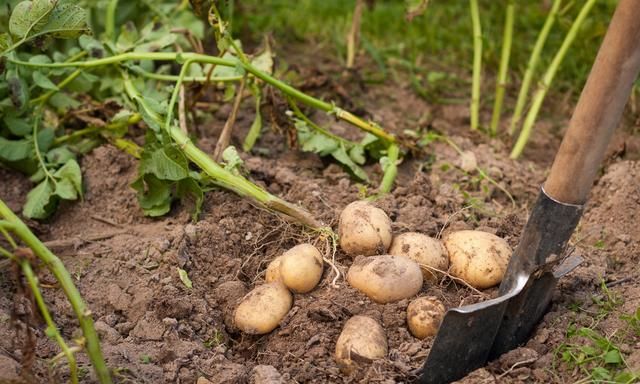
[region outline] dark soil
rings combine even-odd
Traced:
[[[63,260],[92,311],[108,365],[119,383],[147,383],[406,382],[415,377],[429,352],[432,337],[421,341],[410,336],[405,323],[407,300],[385,305],[375,304],[347,284],[342,276],[332,285],[336,273],[327,264],[321,284],[309,294],[294,295],[294,306],[277,329],[263,337],[239,334],[230,321],[234,303],[254,286],[262,283],[268,262],[303,240],[314,242],[331,258],[327,241],[252,205],[249,201],[224,191],[209,191],[200,221],[191,222],[189,203],[179,204],[163,219],[144,218],[130,184],[136,176],[136,161],[109,145],[102,145],[81,160],[87,190],[83,201],[62,205],[55,216],[45,223],[31,222],[32,228]],[[468,132],[468,106],[430,105],[415,96],[408,86],[363,86],[363,91],[349,95],[348,102],[392,132],[430,127],[446,135],[472,156],[483,170],[513,196],[514,201],[467,166],[453,148],[442,142],[433,143],[423,152],[404,160],[394,192],[376,203],[392,218],[394,232],[417,231],[437,238],[452,230],[479,229],[497,234],[515,246],[559,142],[557,128],[566,125],[566,117],[541,122],[523,161],[508,159],[508,138],[492,139]],[[625,298],[621,310],[628,313],[640,306],[639,250],[640,163],[637,158],[638,141],[630,133],[634,125],[625,122],[615,139],[572,245],[587,261],[562,281],[549,312],[527,344],[465,378],[463,382],[575,382],[583,374],[558,362],[554,350],[563,342],[569,323],[588,324],[588,312],[596,310],[591,298],[600,294],[600,281],[617,282],[610,290]],[[257,147],[261,155],[245,155],[245,164],[253,180],[289,201],[300,204],[337,231],[337,217],[344,206],[360,197],[361,189],[339,166],[317,156],[289,149],[282,131],[267,128]],[[43,322],[35,318],[31,327],[37,338],[34,366],[19,379],[24,337],[17,338],[12,315],[27,319],[31,310],[25,301],[14,298],[17,287],[10,268],[0,270],[0,382],[66,382],[68,369],[64,364],[51,368],[48,363],[59,349],[46,335]],[[362,366],[353,376],[342,375],[333,359],[334,346],[345,321],[360,313],[378,320],[386,331],[389,347],[388,358]],[[495,294],[495,288],[478,295],[446,278],[437,284],[425,283],[421,294],[439,297],[448,308],[479,301]],[[44,296],[66,341],[78,336],[77,324],[62,291],[49,284]],[[31,184],[23,175],[0,168],[0,197],[19,213]],[[308,90],[338,100],[347,98],[341,89],[357,89],[334,67],[316,69],[330,80]],[[237,123],[235,144],[240,143],[252,120],[251,103],[247,102]],[[624,356],[638,368],[640,341],[636,337]],[[84,383],[95,382],[87,357],[79,354]],[[227,115],[221,111],[206,132],[215,139]],[[605,333],[622,327],[615,315],[597,325]],[[334,260],[342,275],[352,260],[338,249]],[[358,137],[352,128],[326,120],[339,135]],[[177,268],[186,270],[194,286],[190,290],[180,281]],[[204,137],[198,144],[211,153],[216,140]],[[368,172],[379,179],[381,169],[372,163]],[[41,282],[55,281],[44,269],[40,273]],[[574,310],[576,302],[584,311]]]

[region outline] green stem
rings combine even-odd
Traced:
[[[93,321],[91,317],[91,313],[84,302],[71,277],[61,260],[52,253],[6,205],[1,199],[0,202],[0,215],[7,221],[13,224],[13,232],[32,250],[51,272],[55,276],[71,305],[82,329],[86,343],[87,352],[92,363],[98,380],[102,384],[110,384],[112,381],[101,351],[97,334],[93,326]]]
[[[531,83],[545,43],[551,29],[556,19],[562,0],[554,0],[552,7],[539,34],[528,62],[523,81],[518,96],[516,104],[510,124],[509,132],[510,136],[514,134],[519,123],[525,107],[527,97]]]
[[[498,75],[496,87],[496,93],[490,128],[490,134],[494,136],[497,134],[505,92],[512,42],[515,9],[514,0],[509,0],[507,4],[503,36],[500,65]]]
[[[243,76],[235,76],[213,77],[201,76],[189,77],[185,76],[182,80],[184,82],[198,82],[205,83],[209,82],[214,83],[229,82],[233,82],[242,80]],[[180,76],[162,74],[158,74],[146,71],[139,67],[131,67],[127,69],[132,71],[145,77],[157,80],[163,81],[167,81],[176,82]]]
[[[57,83],[58,90],[50,90],[38,97],[30,101],[31,104],[43,104],[47,102],[51,97],[61,89],[65,87],[80,75],[82,71],[78,69],[70,74],[58,84]]]
[[[116,13],[118,5],[118,0],[110,0],[107,7],[105,21],[105,31],[106,39],[111,41],[115,41],[115,23]]]
[[[308,212],[300,207],[287,202],[271,194],[267,191],[243,177],[233,173],[223,168],[204,152],[194,145],[190,138],[176,126],[169,125],[167,131],[188,159],[195,164],[212,179],[212,182],[241,196],[251,198],[265,208],[284,214],[311,228],[320,228],[322,225]],[[139,92],[125,73],[123,73],[125,90],[130,98],[144,104]],[[157,115],[152,117],[160,123],[162,122],[162,118]]]
[[[182,66],[179,74],[178,79],[175,85],[168,105],[167,110],[166,118],[164,124],[164,128],[168,131],[172,121],[174,108],[178,97],[180,88],[183,82],[183,80],[193,60],[186,60]]]
[[[291,107],[295,116],[304,121],[309,126],[313,129],[322,134],[330,138],[338,141],[345,145],[347,149],[351,148],[357,144],[343,138],[334,134],[326,129],[316,124],[305,115],[299,108],[293,99],[288,98],[289,104]]]
[[[479,126],[480,91],[481,81],[482,49],[482,35],[479,12],[478,0],[469,0],[473,31],[473,64],[472,87],[472,94],[470,110],[471,116],[471,130],[477,130]]]
[[[121,63],[126,61],[139,60],[176,61],[180,55],[181,60],[220,65],[230,67],[235,67],[239,64],[248,72],[278,89],[287,95],[309,106],[334,114],[339,118],[392,144],[397,141],[394,136],[386,132],[374,123],[367,122],[349,112],[329,103],[308,95],[258,69],[249,63],[245,63],[223,58],[195,53],[153,52],[129,52],[104,58],[71,63],[32,63],[11,58],[7,61],[20,65],[31,67],[57,68],[74,67],[87,68]]]
[[[35,115],[34,121],[32,135],[33,136],[34,150],[36,157],[40,166],[43,170],[45,174],[46,178],[53,181],[55,184],[55,179],[51,173],[49,172],[47,167],[44,161],[39,147],[38,132],[38,128],[40,121],[42,113],[41,107],[37,107],[34,113]]]
[[[524,121],[522,130],[515,145],[510,155],[512,159],[518,158],[522,153],[528,141],[539,112],[543,102],[555,76],[569,48],[575,39],[588,14],[595,4],[597,0],[588,0],[583,6],[566,36],[561,46],[554,57],[549,67],[544,75],[532,100],[532,105]]]
[[[55,340],[60,347],[68,362],[71,378],[71,382],[74,384],[78,384],[78,376],[76,360],[74,354],[70,349],[62,337],[44,301],[38,285],[38,280],[33,271],[30,264],[27,260],[20,260],[20,264],[24,275],[26,278],[35,299],[37,305],[47,325],[46,334],[50,337]]]
[[[387,157],[389,162],[384,171],[384,173],[379,190],[381,194],[385,194],[390,192],[393,186],[395,179],[397,175],[397,165],[399,157],[400,152],[398,144],[391,144],[387,149]]]
[[[98,132],[105,131],[116,130],[123,127],[135,124],[141,120],[141,114],[135,113],[126,121],[108,124],[102,127],[92,126],[75,131],[69,134],[57,137],[53,140],[53,145],[56,146],[61,144],[78,138],[87,135]]]

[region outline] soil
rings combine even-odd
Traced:
[[[406,325],[407,300],[382,305],[374,303],[346,283],[343,276],[353,260],[339,250],[332,256],[328,241],[253,205],[250,201],[221,190],[208,191],[201,219],[192,223],[189,203],[176,203],[169,215],[158,219],[144,218],[130,183],[136,178],[136,161],[106,143],[80,159],[86,190],[83,201],[62,204],[53,218],[45,222],[28,222],[34,231],[64,262],[92,312],[107,362],[118,383],[152,383],[407,382],[416,378],[433,342],[432,336],[421,341],[411,336]],[[509,138],[491,139],[468,131],[469,112],[466,105],[431,105],[416,96],[407,85],[367,85],[325,63],[317,64],[305,90],[349,105],[394,133],[428,127],[446,135],[466,152],[462,157],[447,143],[434,142],[423,151],[403,160],[394,192],[375,203],[391,217],[395,234],[414,230],[437,238],[460,229],[478,229],[497,234],[515,246],[560,139],[568,115],[542,121],[522,161],[509,160]],[[613,142],[573,242],[574,251],[587,261],[561,282],[550,309],[528,343],[462,379],[466,383],[575,382],[583,373],[560,363],[554,350],[564,342],[569,324],[590,325],[589,313],[599,310],[592,298],[602,294],[601,282],[613,283],[609,290],[625,299],[619,311],[629,313],[640,306],[640,228],[637,224],[640,200],[640,165],[633,122],[626,118]],[[290,148],[281,129],[271,126],[264,133],[253,154],[243,155],[250,178],[287,200],[302,205],[337,232],[337,217],[345,205],[361,197],[362,188],[339,166],[326,159]],[[291,247],[305,241],[313,241],[340,270],[339,278],[327,264],[321,284],[310,293],[294,295],[294,305],[277,329],[264,336],[243,335],[231,324],[233,307],[246,292],[263,282],[267,263]],[[18,288],[10,267],[0,269],[0,382],[66,382],[69,369],[63,364],[53,367],[48,363],[58,352],[57,345],[45,336],[45,323],[30,314],[30,305],[16,294]],[[333,357],[335,343],[345,322],[354,315],[367,315],[380,322],[385,330],[389,347],[387,358],[363,364],[350,377],[341,373]],[[449,308],[482,300],[497,294],[494,288],[477,293],[445,277],[436,283],[426,281],[420,295],[437,297]],[[68,302],[43,267],[39,273],[47,303],[66,341],[80,335]],[[32,184],[23,175],[0,168],[0,198],[18,213]],[[16,334],[16,326],[29,319],[37,340],[34,365],[20,376],[20,363],[29,354],[21,349],[26,339]],[[222,108],[208,125],[199,145],[211,154],[227,113]],[[252,122],[251,102],[246,101],[238,119],[233,141],[238,146]],[[609,316],[595,327],[608,334],[623,326],[617,316]],[[85,354],[78,354],[84,384],[96,382]],[[636,336],[623,354],[638,367],[640,339]],[[336,133],[357,138],[353,128],[326,119]],[[513,200],[476,171],[474,163],[513,196]],[[177,269],[185,269],[194,286],[190,289],[181,282]],[[366,169],[378,180],[381,176],[379,166],[371,163]],[[347,97],[344,89],[362,89]]]

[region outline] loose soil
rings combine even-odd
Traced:
[[[108,365],[119,383],[196,383],[211,383],[344,382],[407,382],[415,378],[427,355],[434,338],[421,341],[411,336],[405,324],[407,300],[385,305],[375,304],[347,284],[343,277],[352,260],[338,249],[334,256],[328,241],[257,207],[246,200],[221,190],[209,191],[200,221],[192,222],[189,203],[176,204],[168,216],[158,219],[144,218],[130,184],[136,176],[136,161],[106,143],[81,159],[86,191],[83,201],[62,204],[53,218],[45,222],[29,222],[35,233],[61,257],[92,312]],[[407,85],[367,85],[321,61],[310,74],[301,69],[307,91],[348,105],[399,135],[408,129],[429,128],[444,134],[468,153],[462,158],[448,143],[434,142],[423,151],[407,158],[400,167],[397,185],[391,194],[375,203],[392,218],[394,232],[418,231],[437,238],[455,230],[477,229],[495,233],[515,246],[560,139],[567,116],[541,122],[523,161],[508,159],[508,138],[493,139],[469,132],[467,105],[431,105],[418,98]],[[598,311],[591,298],[600,294],[601,281],[616,282],[610,289],[624,298],[621,311],[629,313],[640,305],[639,248],[640,165],[633,122],[626,119],[609,149],[606,161],[571,245],[587,261],[561,282],[549,312],[527,344],[461,380],[466,383],[574,382],[583,376],[556,360],[555,349],[564,342],[569,323],[589,325],[589,311]],[[266,128],[254,154],[244,154],[245,166],[252,179],[272,192],[309,209],[317,217],[337,230],[337,217],[344,206],[360,197],[364,190],[342,168],[328,160],[290,148],[284,124]],[[340,270],[339,278],[327,264],[321,284],[309,294],[294,295],[294,306],[278,328],[265,336],[250,336],[237,332],[230,319],[234,304],[251,288],[263,282],[267,263],[303,240],[315,243]],[[46,336],[44,323],[32,313],[27,301],[19,296],[12,269],[4,265],[0,271],[0,382],[66,382],[67,366],[50,367],[48,362],[59,350]],[[362,365],[352,377],[341,374],[333,358],[336,340],[346,320],[355,315],[367,315],[382,323],[389,343],[388,358]],[[47,303],[66,341],[78,336],[77,324],[66,299],[43,268],[39,273]],[[482,300],[497,294],[493,288],[479,294],[444,277],[437,284],[425,282],[421,295],[437,296],[449,308]],[[19,213],[31,184],[23,175],[0,168],[0,197]],[[16,336],[16,327],[28,320],[37,340],[33,367],[19,378],[20,363],[28,355],[23,332]],[[205,135],[198,144],[211,154],[229,109],[220,108],[213,121],[200,128]],[[233,141],[238,146],[252,122],[251,102],[246,101],[239,116]],[[616,315],[608,317],[595,328],[608,334],[622,326]],[[624,356],[639,369],[639,338],[628,345]],[[513,196],[514,201],[468,166],[474,162]],[[325,118],[337,134],[357,138],[358,131]],[[79,355],[84,383],[96,382],[86,356]],[[177,268],[187,271],[194,288],[188,289],[179,279]],[[382,176],[378,164],[366,166],[375,180]],[[283,105],[264,107],[276,117]]]

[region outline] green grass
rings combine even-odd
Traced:
[[[386,59],[399,58],[422,68],[434,65],[471,72],[473,44],[468,1],[431,1],[424,15],[418,17],[411,23],[406,22],[404,16],[404,1],[376,1],[373,8],[367,8],[363,14],[362,29],[363,47],[370,45],[369,57],[372,52]],[[282,46],[292,42],[311,42],[308,53],[313,54],[313,47],[328,48],[340,62],[344,62],[346,35],[355,1],[331,0],[318,1],[314,0],[245,0],[236,4],[234,31],[244,38],[257,43],[264,32],[270,32]],[[554,85],[554,92],[572,91],[577,96],[587,76],[615,6],[616,0],[601,0],[594,8],[562,65]],[[519,1],[516,5],[516,14],[513,41],[511,68],[508,78],[518,82],[524,72],[530,52],[548,10],[542,6],[543,1]],[[496,75],[499,62],[505,2],[497,0],[480,0],[480,12],[483,34],[483,71],[490,75]],[[540,73],[545,70],[562,41],[584,0],[567,0],[562,3],[564,11],[551,32],[539,67]]]

